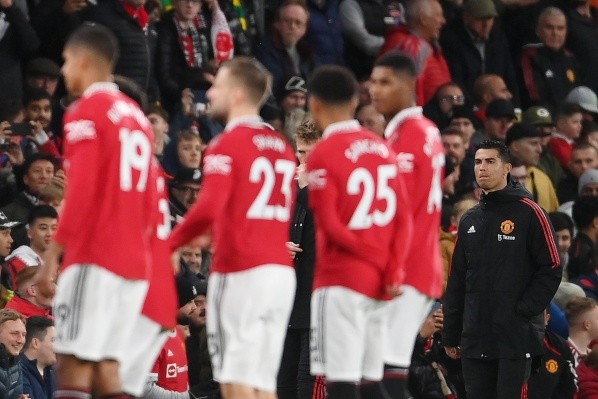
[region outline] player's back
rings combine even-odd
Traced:
[[[217,142],[207,150],[204,163],[204,175],[206,183],[212,174],[221,172],[229,174],[230,184],[230,194],[226,200],[225,208],[219,219],[214,221],[213,234],[216,249],[213,262],[213,270],[220,272],[234,272],[266,264],[274,264],[291,265],[284,243],[289,240],[289,228],[295,189],[294,179],[296,163],[292,148],[285,138],[268,125],[261,123],[239,124],[217,138]]]
[[[94,85],[84,96],[69,108],[64,119],[65,153],[65,166],[69,182],[67,189],[64,208],[60,218],[57,236],[60,242],[66,245],[64,265],[88,263],[96,264],[127,278],[146,278],[149,264],[151,266],[149,240],[152,233],[153,214],[158,206],[155,185],[150,183],[156,179],[155,171],[151,167],[153,148],[153,138],[149,122],[137,105],[112,85],[103,83]]]
[[[381,139],[368,131],[354,127],[345,131],[338,131],[326,136],[314,149],[307,162],[309,172],[310,204],[314,211],[317,234],[317,257],[314,288],[336,285],[342,285],[372,297],[381,297],[383,290],[383,277],[388,265],[391,245],[395,229],[394,219],[398,208],[404,205],[397,202],[397,192],[399,183],[398,172],[394,154]]]

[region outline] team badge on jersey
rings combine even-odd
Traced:
[[[504,234],[511,234],[514,230],[515,226],[513,221],[509,220],[506,220],[502,222],[500,226],[501,232]]]
[[[558,370],[558,362],[552,359],[551,359],[546,362],[545,366],[548,372],[552,374],[556,373]]]

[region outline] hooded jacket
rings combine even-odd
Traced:
[[[518,183],[500,190],[483,195],[479,204],[468,211],[461,219],[445,297],[443,342],[446,347],[461,346],[461,357],[482,359],[511,358],[529,358],[543,354],[542,338],[532,320],[548,306],[561,280],[562,271],[553,228],[544,211],[532,201],[529,193]]]
[[[18,399],[23,393],[23,375],[20,363],[19,362],[18,357],[11,356],[6,350],[4,344],[0,344],[0,398],[7,399]]]

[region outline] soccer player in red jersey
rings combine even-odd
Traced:
[[[54,397],[58,399],[91,397],[91,390],[98,398],[125,398],[119,375],[119,365],[128,355],[127,344],[141,313],[148,286],[147,280],[152,266],[150,243],[154,228],[155,213],[158,206],[154,171],[151,167],[153,144],[151,125],[137,104],[121,93],[111,81],[113,67],[118,55],[117,40],[110,31],[100,25],[85,25],[74,32],[65,44],[63,73],[67,89],[72,95],[80,98],[69,107],[64,119],[64,162],[69,183],[58,227],[39,277],[41,281],[50,279],[58,267],[58,260],[64,249],[63,270],[59,279],[54,306],[57,333],[55,347],[58,357],[57,369],[59,386]]]
[[[314,214],[316,229],[316,262],[313,293],[311,303],[311,373],[326,376],[329,399],[352,399],[360,397],[360,391],[365,398],[385,398],[380,382],[383,376],[383,338],[386,299],[397,294],[402,278],[405,256],[404,244],[409,242],[412,220],[405,189],[399,173],[394,154],[380,137],[362,127],[353,117],[357,103],[358,84],[351,72],[339,66],[324,66],[315,70],[309,81],[309,105],[316,127],[323,131],[323,139],[313,150],[307,161],[310,194],[309,202]]]
[[[296,164],[292,148],[285,139],[270,126],[262,122],[258,112],[271,88],[271,76],[260,63],[251,58],[238,57],[221,65],[207,96],[210,102],[209,113],[216,119],[226,124],[224,133],[213,140],[208,147],[204,160],[202,189],[196,202],[186,215],[184,221],[173,230],[170,240],[172,250],[187,244],[211,227],[215,250],[208,287],[207,331],[215,380],[221,383],[224,399],[275,399],[276,379],[281,357],[286,329],[295,291],[295,276],[285,244],[289,239],[289,231],[295,187],[293,180]]]
[[[415,94],[417,77],[413,63],[409,57],[396,53],[387,53],[376,61],[372,72],[370,92],[374,107],[383,114],[388,122],[385,133],[388,144],[396,152],[399,172],[404,179],[411,204],[414,223],[413,236],[406,264],[406,272],[401,295],[393,300],[389,308],[387,346],[385,350],[386,369],[384,384],[393,398],[403,398],[415,339],[421,325],[431,308],[434,298],[439,298],[442,294],[443,280],[442,263],[439,246],[440,219],[443,193],[441,185],[444,171],[445,156],[439,132],[435,124],[423,116],[421,107],[415,107]]]

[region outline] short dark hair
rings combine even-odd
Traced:
[[[163,118],[166,122],[169,122],[169,116],[167,111],[162,107],[160,103],[153,103],[148,106],[148,107],[146,111],[146,115],[149,116],[150,114],[154,114],[158,115]]]
[[[385,67],[389,68],[393,70],[395,74],[403,73],[413,78],[417,78],[417,73],[415,65],[412,59],[407,55],[403,53],[396,51],[392,51],[383,55],[376,60],[373,67]]]
[[[243,56],[238,56],[222,64],[221,68],[225,68],[229,71],[232,78],[236,79],[240,86],[246,90],[252,100],[261,107],[272,91],[272,76],[268,70],[258,61],[254,58]]]
[[[43,341],[47,333],[47,329],[54,326],[53,320],[47,317],[41,316],[32,316],[27,319],[26,324],[26,338],[23,350],[27,350],[29,347],[33,339],[36,338]]]
[[[29,213],[27,221],[30,226],[33,224],[36,219],[45,218],[51,218],[56,219],[58,218],[58,214],[55,208],[49,205],[38,205],[31,209]]]
[[[22,103],[24,107],[27,107],[31,102],[46,99],[52,103],[52,97],[46,90],[42,88],[32,87],[27,87],[24,92],[23,99]]]
[[[507,163],[511,163],[511,157],[509,151],[507,147],[503,142],[496,140],[485,140],[476,146],[476,151],[482,149],[493,149],[497,150],[499,156],[503,162]]]
[[[275,17],[277,22],[278,21],[280,20],[280,14],[282,9],[288,6],[295,5],[299,6],[304,9],[309,19],[310,13],[305,0],[284,0],[279,6],[276,10]]]
[[[592,144],[587,142],[578,142],[573,145],[572,152],[575,151],[591,149],[596,150],[594,151],[598,152],[598,148]]]
[[[457,128],[452,126],[448,126],[446,127],[440,131],[441,136],[449,135],[453,135],[461,137],[463,140],[463,135],[461,131]]]
[[[71,47],[79,47],[90,50],[105,60],[112,65],[116,64],[119,54],[119,50],[118,41],[114,33],[104,26],[99,24],[87,22],[73,32],[68,39],[65,45],[65,49]]]
[[[356,97],[359,90],[359,85],[353,73],[345,67],[334,65],[324,65],[315,69],[308,80],[308,93],[312,96],[322,101],[323,103],[331,105],[344,105],[350,103],[352,99]]]
[[[594,218],[598,217],[598,197],[590,196],[581,196],[574,202],[572,212],[573,219],[576,225],[579,230],[584,229],[591,225]]]
[[[565,229],[569,230],[570,234],[573,235],[574,225],[573,221],[570,216],[562,212],[550,212],[548,215],[553,226],[555,231],[557,232]]]
[[[29,155],[25,160],[21,168],[23,176],[27,174],[32,165],[36,162],[42,160],[51,162],[54,166],[55,170],[58,166],[58,162],[56,158],[52,155],[45,153],[40,152]]]
[[[577,113],[583,113],[582,108],[578,104],[569,102],[564,102],[558,106],[556,111],[554,120],[556,120],[570,117]]]

